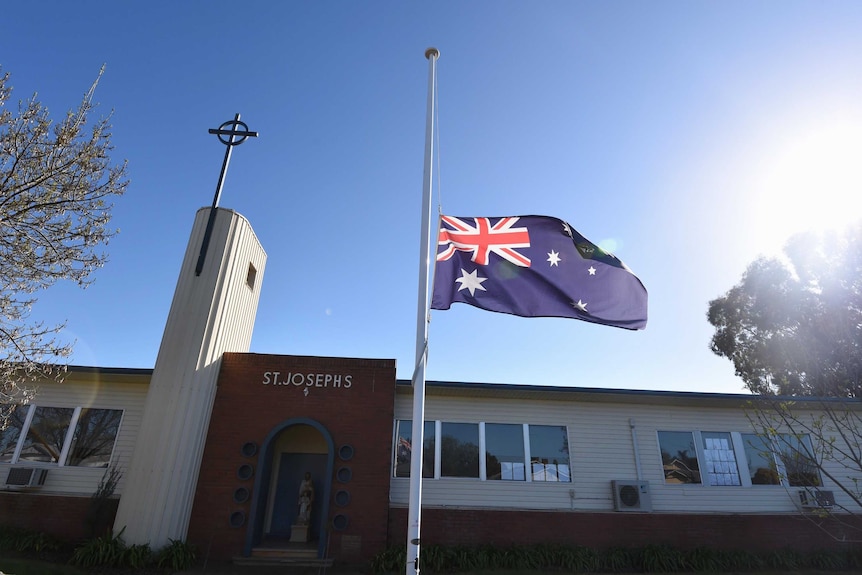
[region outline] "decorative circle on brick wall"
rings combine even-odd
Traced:
[[[253,466],[249,464],[243,464],[238,468],[237,473],[237,477],[241,480],[245,480],[249,479],[253,476],[254,472]]]
[[[244,512],[240,511],[234,511],[230,516],[229,520],[230,526],[235,528],[244,525],[246,517]]]
[[[332,522],[333,528],[338,531],[343,531],[348,526],[349,522],[348,517],[343,514],[338,514],[334,516]]]
[[[348,505],[350,501],[351,497],[349,492],[345,490],[338,490],[335,495],[335,503],[340,507],[344,507]]]
[[[253,457],[257,453],[258,445],[254,442],[250,441],[243,444],[241,451],[242,455],[246,457]]]
[[[240,504],[245,502],[249,499],[250,493],[248,489],[244,487],[238,487],[234,492],[233,498],[235,502]]]
[[[339,447],[339,458],[344,461],[348,461],[353,458],[354,452],[354,448],[350,445],[346,444]]]
[[[346,483],[350,481],[352,477],[352,470],[348,467],[342,467],[337,470],[336,476],[339,482]]]

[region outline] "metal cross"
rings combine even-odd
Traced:
[[[218,129],[209,129],[209,133],[217,135],[220,141],[227,146],[219,178],[201,248],[195,271],[196,276],[199,276],[202,270],[211,236],[216,214],[225,177],[233,147],[242,143],[249,137],[257,137],[259,133],[248,130],[248,126],[240,120],[240,114],[236,113],[234,120],[225,122]]]

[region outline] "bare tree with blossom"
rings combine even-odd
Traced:
[[[36,294],[61,280],[70,280],[85,288],[92,282],[91,273],[106,262],[105,246],[117,230],[109,228],[113,197],[123,194],[127,186],[126,163],[112,164],[109,154],[112,150],[110,115],[90,123],[89,116],[94,107],[93,96],[103,72],[104,66],[79,105],[55,123],[35,93],[29,100],[19,102],[15,112],[8,108],[12,91],[8,73],[0,73],[0,430],[4,429],[14,405],[25,403],[32,397],[32,383],[43,378],[62,378],[73,346],[57,338],[65,323],[49,324],[31,319],[31,310],[37,299]]]

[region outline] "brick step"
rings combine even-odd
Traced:
[[[315,567],[320,568],[333,566],[333,558],[324,559],[297,557],[271,556],[253,556],[248,557],[234,557],[232,561],[235,565],[251,567],[264,567],[271,566],[294,567]]]
[[[290,548],[268,547],[258,547],[252,549],[251,557],[283,558],[288,559],[292,558],[299,559],[317,559],[317,550],[306,548]]]

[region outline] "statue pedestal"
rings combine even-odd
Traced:
[[[291,533],[290,542],[308,542],[309,538],[308,533],[309,529],[309,525],[293,525],[291,528]]]

